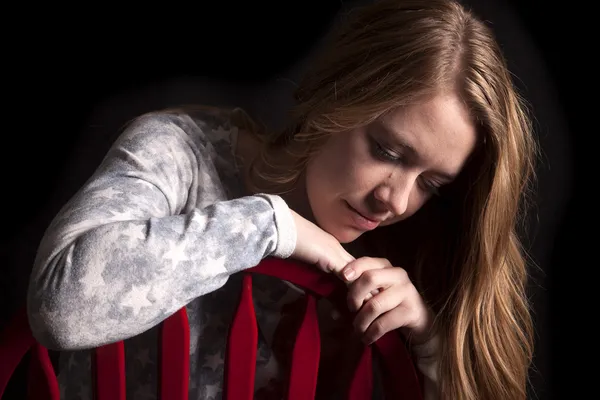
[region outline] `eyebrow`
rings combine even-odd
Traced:
[[[389,136],[392,137],[396,145],[401,148],[404,153],[408,153],[409,157],[410,157],[416,160],[422,160],[423,158],[415,148],[411,145],[403,141],[400,137],[400,135],[380,120],[376,120],[375,123],[376,127],[380,129]],[[449,174],[441,171],[436,171],[434,174],[448,181],[452,181],[456,179],[457,175],[453,174]]]

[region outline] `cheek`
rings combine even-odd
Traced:
[[[358,156],[352,142],[351,138],[342,134],[338,134],[339,136],[331,138],[320,151],[307,165],[307,187],[316,189],[325,190],[330,193],[340,193],[346,191],[356,179],[356,175],[360,173],[360,169],[356,168],[356,160]]]

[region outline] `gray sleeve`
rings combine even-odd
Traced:
[[[61,210],[47,229],[39,246],[29,283],[28,310],[30,325],[37,339],[50,349],[81,349],[94,347],[135,336],[154,326],[194,299],[223,286],[231,274],[256,265],[267,256],[289,257],[295,248],[296,232],[290,211],[281,197],[261,194],[225,201],[203,144],[186,133],[186,127],[163,117],[145,117],[128,128],[115,143],[96,172]],[[195,204],[207,204],[199,209]]]
[[[411,349],[417,360],[416,365],[423,375],[424,381],[424,400],[439,400],[439,375],[438,371],[439,365],[440,338],[438,334],[422,344],[411,346]]]

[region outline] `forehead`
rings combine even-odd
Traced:
[[[431,164],[443,166],[458,172],[474,148],[477,139],[476,128],[466,106],[458,96],[452,95],[440,95],[424,102],[392,110],[380,118],[374,125],[380,125],[381,130],[392,140],[396,140],[414,149],[423,160]]]

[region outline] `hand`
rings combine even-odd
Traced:
[[[296,247],[291,257],[312,265],[316,266],[321,270],[327,273],[333,272],[337,274],[350,262],[356,259],[346,251],[334,236],[326,232],[313,223],[307,220],[292,210],[291,211],[296,225],[297,233],[297,238]]]
[[[341,272],[349,284],[348,305],[352,312],[358,311],[354,320],[354,326],[357,332],[362,335],[363,341],[368,344],[373,343],[386,333],[399,328],[403,334],[410,338],[411,343],[416,344],[424,343],[432,335],[433,312],[428,308],[417,290],[410,280],[407,273],[404,269],[392,266],[387,259],[363,257],[348,264]]]

